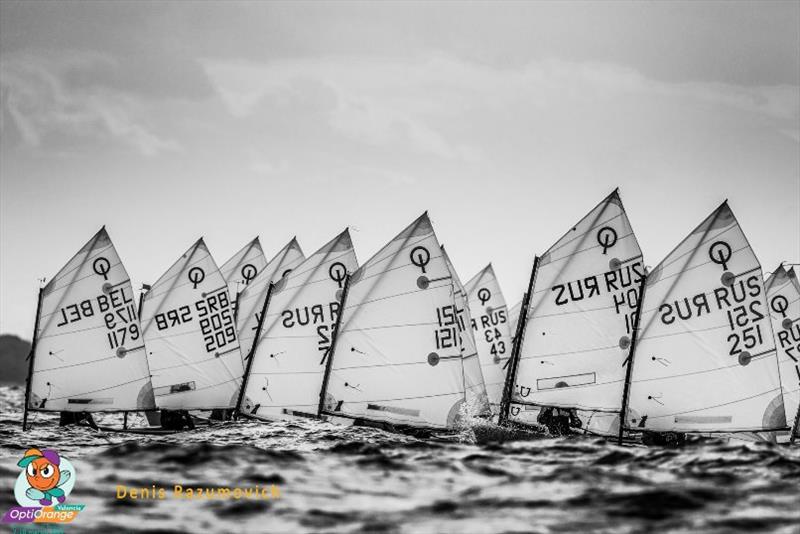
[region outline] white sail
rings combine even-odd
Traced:
[[[284,277],[274,286],[250,371],[246,380],[243,411],[255,417],[274,420],[317,415],[321,387],[325,369],[324,358],[329,351],[332,332],[339,312],[341,297],[346,276],[357,269],[357,260],[348,229],[345,230]]]
[[[426,212],[392,240],[352,275],[338,339],[333,353],[325,399],[325,412],[352,418],[422,427],[454,427],[465,399],[463,370],[458,339],[457,316],[452,296],[452,279]]]
[[[238,294],[255,279],[258,274],[265,268],[268,262],[265,256],[258,237],[256,237],[246,245],[220,267],[220,271],[228,286],[229,294],[234,305],[234,312],[236,312],[236,303]]]
[[[498,411],[502,397],[506,373],[505,365],[510,357],[512,348],[511,344],[513,332],[510,328],[510,323],[515,320],[510,314],[491,263],[472,278],[466,285],[471,319],[471,326],[474,334],[488,398],[494,412]]]
[[[226,282],[201,238],[167,270],[143,297],[141,316],[143,333],[157,407],[176,410],[230,408],[235,406],[243,372],[243,367],[230,298]]]
[[[615,190],[584,217],[540,258],[526,323],[512,400],[516,403],[579,409],[594,412],[619,413],[621,409],[627,361],[630,348],[633,322],[641,279],[644,274],[642,254],[618,194]]]
[[[106,230],[102,227],[41,291],[37,332],[28,406],[32,410],[53,411],[119,411],[152,409],[154,405],[149,371],[144,349],[134,293],[128,275]]]
[[[634,355],[626,427],[645,430],[691,432],[724,432],[774,430],[785,427],[786,423],[774,341],[760,265],[728,204],[723,203],[649,273],[643,301],[639,335]]]
[[[442,245],[441,250],[451,276],[453,284],[453,298],[458,319],[457,324],[459,332],[459,340],[464,378],[465,396],[467,407],[467,413],[475,416],[490,415],[491,411],[475,338],[472,327],[473,322],[468,304],[466,291],[448,254]]]
[[[781,265],[769,278],[766,283],[767,300],[777,347],[780,375],[782,385],[786,422],[786,426],[790,428],[794,426],[798,411],[800,407],[800,285],[794,268],[787,270]],[[794,428],[796,434],[798,429]]]
[[[292,271],[296,267],[305,261],[305,257],[296,239],[294,238],[282,248],[241,292],[238,297],[236,320],[239,339],[242,354],[245,358],[251,351],[262,309],[266,298],[270,283],[275,282]]]
[[[517,327],[519,320],[522,301],[519,301],[510,308],[509,313],[509,321],[510,323],[509,328],[513,343],[513,337],[516,335]]]

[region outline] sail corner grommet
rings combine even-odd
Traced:
[[[416,282],[418,287],[423,290],[428,288],[429,286],[430,281],[429,280],[426,276],[423,275],[418,277],[417,282]]]
[[[121,346],[117,349],[116,354],[116,356],[121,359],[125,357],[127,353],[128,352],[126,348],[122,346]]]
[[[748,365],[751,361],[752,360],[752,356],[749,352],[745,351],[744,351],[739,354],[738,359],[740,365],[744,366]]]
[[[722,274],[721,279],[720,279],[722,284],[729,287],[733,284],[735,277],[735,275],[729,271],[727,271]]]
[[[427,357],[427,360],[430,366],[435,366],[438,364],[440,360],[440,356],[436,353],[435,352],[431,352]]]

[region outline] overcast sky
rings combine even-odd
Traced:
[[[0,330],[30,338],[39,277],[50,277],[105,223],[135,284],[154,281],[201,235],[220,264],[257,234],[270,257],[295,234],[308,255],[350,225],[359,260],[364,261],[426,208],[463,281],[492,261],[510,305],[521,298],[534,254],[542,252],[617,185],[648,265],[654,265],[726,197],[767,272],[783,260],[800,262],[800,2],[483,3],[235,3],[0,2],[0,47],[2,94],[0,182]]]

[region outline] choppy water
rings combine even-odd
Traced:
[[[800,532],[800,448],[766,444],[707,441],[676,450],[621,447],[594,438],[545,439],[480,446],[470,443],[468,433],[456,442],[422,440],[365,428],[344,428],[321,422],[275,423],[238,422],[171,436],[133,436],[57,427],[51,416],[34,414],[34,428],[23,435],[20,428],[22,390],[0,387],[0,511],[16,504],[11,491],[19,470],[15,462],[29,446],[56,448],[76,465],[78,481],[68,501],[87,505],[67,531],[312,532],[594,532]],[[277,485],[281,498],[265,501],[116,500],[115,489],[118,484],[140,487],[205,486],[252,487]]]

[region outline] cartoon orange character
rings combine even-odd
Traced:
[[[55,499],[58,503],[63,503],[66,499],[65,491],[60,487],[72,476],[69,471],[60,470],[61,459],[56,451],[50,450],[28,449],[17,465],[25,469],[29,487],[26,492],[26,496],[33,500],[38,500],[41,505],[50,506]]]

